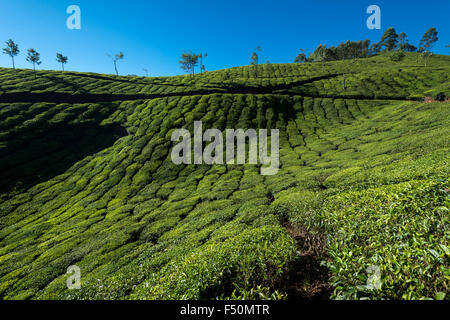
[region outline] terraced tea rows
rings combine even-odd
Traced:
[[[428,68],[418,68],[413,55],[395,67],[384,57],[358,60],[346,80],[347,89],[343,90],[342,62],[298,65],[263,65],[256,76],[251,66],[207,73],[191,84],[188,77],[158,78],[115,77],[76,73],[38,72],[37,79],[28,71],[0,70],[2,96],[20,93],[23,103],[0,103],[0,148],[2,175],[0,206],[0,295],[6,299],[41,298],[135,299],[284,298],[289,284],[286,277],[299,257],[297,245],[284,228],[287,222],[312,235],[327,234],[327,265],[332,274],[333,298],[410,298],[431,297],[448,290],[448,195],[449,142],[450,120],[447,103],[424,103],[405,100],[419,97],[448,81],[449,57],[435,57]],[[179,127],[192,131],[195,120],[201,120],[205,128],[280,129],[280,171],[274,176],[260,176],[258,165],[175,165],[171,160],[171,133]],[[365,270],[371,265],[381,265],[384,288],[372,292],[364,287],[368,276]],[[80,266],[82,274],[82,290],[68,291],[66,269],[71,265]],[[51,100],[55,92],[73,99],[66,103]],[[111,98],[105,101],[89,101],[93,94]],[[424,262],[430,266],[421,277],[418,270]],[[33,102],[35,94],[43,94],[44,102]],[[75,103],[82,96],[84,103]]]

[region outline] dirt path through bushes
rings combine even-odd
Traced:
[[[284,290],[288,293],[288,299],[295,300],[316,300],[329,299],[332,292],[332,288],[329,284],[330,273],[326,267],[320,264],[326,255],[325,246],[326,248],[326,235],[323,234],[313,235],[300,228],[289,223],[285,224],[286,232],[296,241],[299,252],[299,256],[290,266],[287,279]]]

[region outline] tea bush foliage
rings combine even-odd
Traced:
[[[313,234],[325,234],[327,241],[323,262],[331,273],[329,281],[335,299],[448,299],[449,271],[449,168],[450,104],[446,101],[425,103],[422,98],[438,93],[449,96],[450,57],[434,55],[425,67],[417,63],[417,53],[406,53],[402,61],[392,62],[387,54],[354,60],[348,75],[343,61],[319,63],[260,65],[257,76],[248,66],[204,73],[192,79],[188,76],[147,78],[141,77],[118,77],[88,73],[39,71],[0,69],[0,298],[6,299],[289,299],[283,286],[293,261],[301,258],[297,244],[284,228],[288,222]],[[175,165],[171,160],[171,133],[178,128],[193,130],[193,121],[202,120],[204,128],[280,129],[280,170],[274,176],[261,176],[259,165]],[[67,267],[77,265],[81,270],[81,290],[67,290]],[[367,268],[379,266],[381,287],[369,289]]]

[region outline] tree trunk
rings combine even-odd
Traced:
[[[117,77],[118,75],[118,73],[116,61],[114,61],[114,65],[116,74]]]
[[[14,58],[13,56],[12,59],[13,69],[15,69],[15,65]]]
[[[33,68],[35,77],[36,79],[36,74],[35,63],[33,63]]]
[[[62,69],[64,72],[64,64],[62,62]]]

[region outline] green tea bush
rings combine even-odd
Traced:
[[[230,295],[236,288],[234,283],[239,283],[247,290],[256,288],[256,284],[275,285],[281,278],[290,260],[295,254],[295,245],[281,227],[266,227],[259,229],[251,229],[222,243],[213,244],[202,247],[183,258],[170,264],[139,287],[130,298],[147,299],[201,299],[216,297],[216,295],[228,291]]]
[[[355,60],[343,89],[342,62],[263,65],[256,78],[254,70],[247,66],[205,73],[192,82],[188,76],[148,78],[111,76],[88,73],[39,71],[0,69],[0,97],[19,101],[0,104],[0,295],[4,299],[125,299],[133,298],[254,299],[285,299],[286,269],[303,254],[284,228],[293,226],[313,237],[329,238],[322,258],[332,274],[333,298],[360,299],[393,299],[448,298],[448,194],[450,121],[447,102],[421,103],[419,98],[442,92],[449,96],[449,57],[437,55],[431,58],[427,67],[417,66],[417,53],[405,53],[403,60],[394,63],[385,55]],[[280,130],[280,168],[275,176],[261,176],[259,165],[174,165],[171,160],[171,132],[182,127],[192,131],[194,120],[203,120],[205,128],[276,128]],[[66,289],[67,267],[75,263],[82,270],[82,289],[75,291]],[[382,288],[369,290],[367,268],[379,266]],[[73,140],[57,145],[49,132],[57,127]],[[53,93],[65,99],[61,104]],[[99,94],[106,98],[105,102],[98,101]],[[41,156],[44,146],[48,152]]]
[[[394,51],[389,57],[392,61],[397,62],[402,61],[405,57],[405,53],[403,51],[399,50],[398,51]]]
[[[334,298],[341,299],[406,299],[443,298],[448,291],[449,261],[449,242],[450,238],[448,215],[450,204],[450,198],[448,192],[449,180],[445,181],[414,181],[398,185],[341,194],[331,197],[324,208],[323,216],[329,236],[328,251],[331,259],[328,265],[332,273],[331,283],[335,286]],[[372,288],[366,284],[371,274],[366,271],[372,265],[380,267],[380,287]]]

